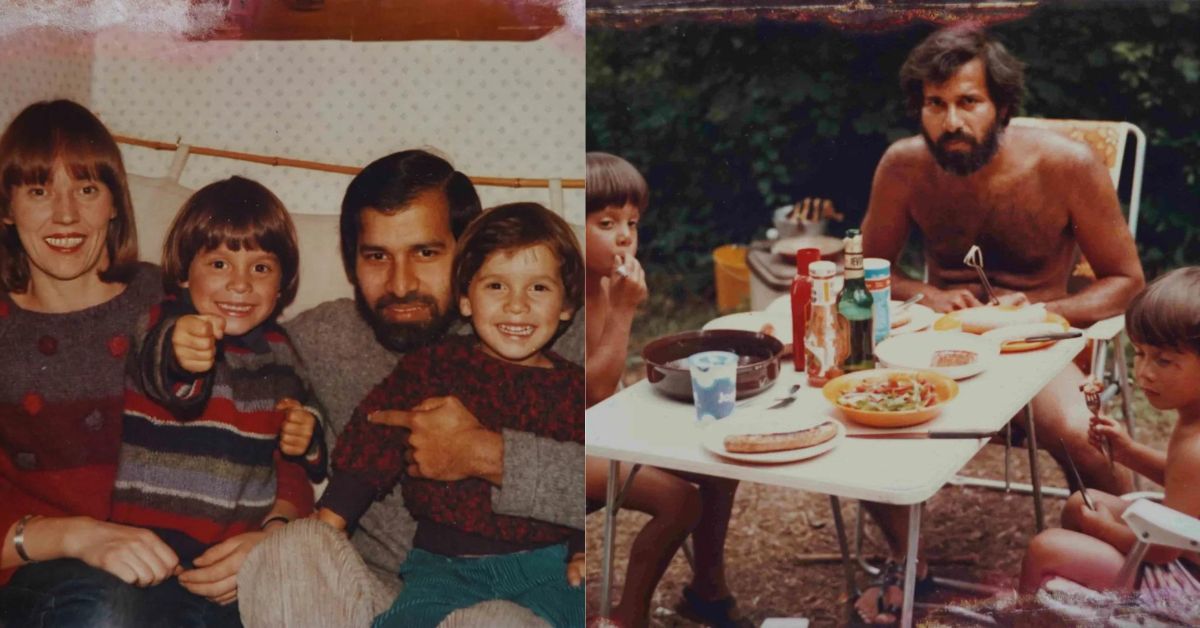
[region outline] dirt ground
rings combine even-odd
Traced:
[[[828,496],[744,483],[738,491],[726,548],[728,581],[744,614],[757,625],[771,617],[807,617],[813,626],[839,626],[848,623],[844,573],[840,559],[833,559],[838,547]],[[1034,532],[1033,502],[1028,495],[961,487],[946,487],[929,501],[923,516],[921,539],[936,575],[1008,587],[1015,586],[1024,549]],[[694,626],[672,611],[691,573],[682,552],[678,553],[656,590],[650,624],[654,626]],[[588,615],[598,614],[604,515],[598,511],[587,518]],[[618,600],[631,540],[648,518],[640,513],[622,510],[617,524],[614,577],[614,600]],[[973,598],[968,594],[939,590],[933,597],[919,600],[917,620],[924,625],[968,625],[938,609],[948,602]],[[1139,440],[1162,447],[1170,430],[1170,420],[1137,400]],[[1001,478],[1003,474],[1003,446],[986,446],[963,472],[970,476]],[[1048,454],[1040,453],[1039,462],[1045,484],[1065,487],[1063,474]],[[876,559],[884,555],[884,544],[868,521],[863,553]],[[1029,467],[1025,449],[1013,448],[1013,468],[1016,481],[1028,481]],[[1046,526],[1057,526],[1063,499],[1046,497]],[[857,502],[843,500],[842,511],[852,531]],[[863,571],[856,571],[858,586],[863,588],[870,580]]]

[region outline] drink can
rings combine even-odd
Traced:
[[[874,330],[874,339],[876,344],[886,339],[890,332],[890,308],[889,304],[891,291],[890,268],[890,261],[879,258],[865,258],[864,263],[864,279],[873,300]]]

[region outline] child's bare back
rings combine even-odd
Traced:
[[[1163,504],[1171,508],[1200,519],[1200,488],[1195,479],[1200,476],[1200,417],[1185,418],[1182,410],[1179,419],[1168,442]],[[1200,552],[1188,552],[1187,557],[1200,565]]]

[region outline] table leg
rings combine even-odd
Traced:
[[[607,479],[602,566],[601,601],[601,615],[607,617],[611,615],[611,589],[613,542],[616,512],[617,492],[617,485],[620,469],[620,463],[615,460],[609,462],[609,474]]]
[[[1027,437],[1027,442],[1030,461],[1031,479],[1034,503],[1036,533],[1045,530],[1041,486],[1037,452],[1037,444],[1034,413],[1031,402],[1025,406]]]
[[[1011,477],[1010,473],[1011,465],[1012,433],[1012,429],[1011,420],[1005,424],[1005,436],[1004,469],[1004,491],[1007,493],[1011,491]]]
[[[912,628],[914,620],[913,616],[915,601],[916,573],[921,515],[923,504],[914,504],[909,507],[908,529],[905,564],[904,589],[904,598],[900,626],[904,628]]]
[[[840,499],[836,496],[830,494],[830,502],[836,530],[846,581],[846,590],[848,599],[853,600],[856,596],[857,590],[853,567],[850,560],[849,545],[843,518],[840,508]]]
[[[615,518],[632,484],[637,473],[642,465],[638,464],[633,465],[623,487],[618,491],[617,486],[620,470],[620,461],[612,460],[609,464],[609,474],[607,480],[602,564],[601,609],[602,616],[607,617],[611,615],[611,595],[612,559],[615,530]]]
[[[875,576],[879,573],[880,569],[870,564],[867,560],[863,553],[864,531],[864,508],[860,499],[857,507],[856,522],[855,555],[858,565],[862,568],[864,572],[871,576]]]

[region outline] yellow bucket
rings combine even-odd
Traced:
[[[718,310],[725,312],[737,309],[749,300],[750,288],[750,273],[746,260],[747,250],[743,245],[728,244],[717,248],[713,252],[713,256],[717,306]]]

